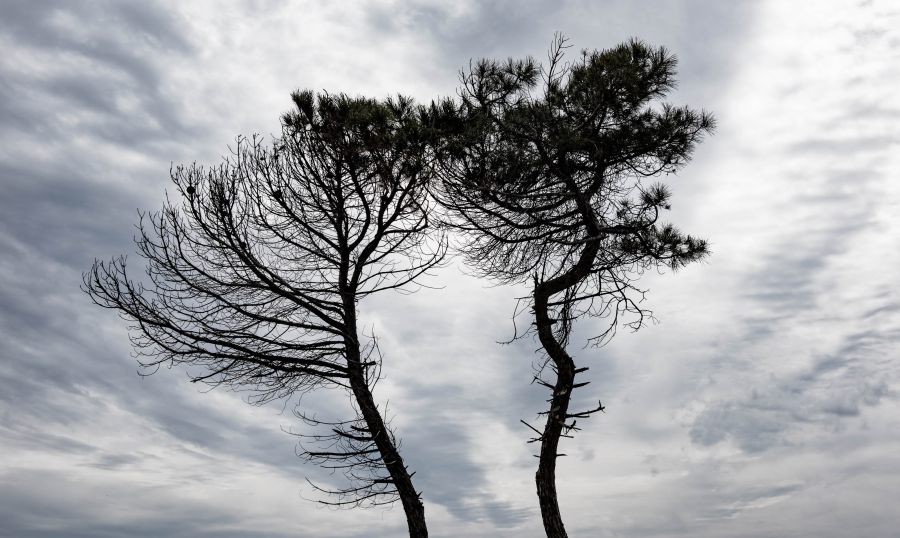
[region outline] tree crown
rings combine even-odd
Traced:
[[[230,157],[217,166],[176,166],[171,174],[182,201],[167,201],[161,212],[142,214],[136,239],[140,255],[147,262],[145,284],[129,279],[124,256],[108,263],[97,262],[85,276],[85,288],[97,304],[118,310],[131,324],[132,340],[144,366],[152,369],[163,364],[184,364],[201,367],[202,372],[191,372],[192,380],[252,390],[261,401],[324,384],[344,385],[347,374],[346,341],[356,341],[355,303],[372,293],[390,289],[409,290],[419,276],[442,262],[447,243],[431,226],[426,180],[431,176],[426,134],[408,98],[380,100],[297,91],[293,96],[296,109],[283,116],[283,132],[270,148],[258,138],[240,138]]]
[[[654,48],[635,40],[604,51],[584,51],[575,62],[563,62],[566,40],[558,36],[550,52],[546,69],[532,59],[476,62],[461,74],[460,98],[434,103],[429,110],[431,121],[443,127],[446,134],[436,152],[442,165],[440,200],[453,216],[447,223],[464,234],[461,250],[478,273],[503,282],[556,282],[557,293],[564,291],[562,320],[570,319],[576,304],[586,305],[582,311],[605,315],[619,312],[619,307],[642,312],[626,295],[633,278],[652,266],[678,268],[707,254],[706,242],[682,233],[659,218],[669,206],[670,192],[663,183],[645,184],[648,177],[675,173],[687,163],[697,143],[715,127],[710,113],[672,105],[663,100],[675,85],[676,59],[663,48]],[[567,322],[559,326],[568,335]]]

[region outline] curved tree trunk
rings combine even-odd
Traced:
[[[567,416],[575,374],[574,362],[553,335],[547,305],[549,296],[535,289],[535,311],[539,340],[556,367],[557,379],[554,387],[547,419],[541,439],[541,448],[536,479],[537,492],[545,531],[548,538],[566,538],[567,534],[560,513],[556,489],[556,461],[558,454],[558,447]]]
[[[556,462],[559,444],[568,415],[576,371],[574,361],[553,334],[552,326],[556,321],[549,317],[549,301],[552,296],[576,285],[590,274],[591,265],[599,250],[598,243],[588,243],[582,252],[577,263],[568,271],[548,281],[536,283],[534,294],[534,304],[535,320],[539,339],[547,355],[554,364],[557,374],[546,422],[541,438],[541,448],[536,479],[537,492],[545,531],[548,538],[568,538],[560,513],[556,488]]]

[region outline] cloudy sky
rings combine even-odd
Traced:
[[[562,512],[573,537],[895,537],[900,520],[895,504],[900,484],[900,240],[900,15],[894,1],[728,1],[399,2],[3,0],[0,4],[0,453],[0,537],[330,537],[403,536],[402,509],[337,511],[318,506],[304,476],[329,484],[337,479],[295,458],[293,401],[255,408],[228,391],[202,392],[178,369],[138,377],[122,320],[92,305],[78,285],[91,260],[131,252],[136,209],[157,209],[168,187],[170,163],[216,163],[239,134],[275,134],[292,90],[302,88],[383,96],[400,92],[424,101],[455,92],[458,70],[474,57],[543,56],[555,30],[567,33],[576,48],[606,48],[635,35],[678,54],[680,84],[671,101],[714,111],[720,127],[673,182],[673,222],[711,241],[713,257],[676,274],[647,277],[648,300],[660,323],[633,334],[623,330],[605,349],[579,347],[599,326],[583,322],[572,349],[594,383],[576,394],[577,405],[603,400],[608,413],[592,418],[575,440],[566,440],[558,474]],[[543,537],[532,484],[536,460],[520,418],[533,419],[546,394],[529,383],[536,341],[495,344],[511,335],[515,288],[489,287],[451,266],[432,281],[446,287],[409,296],[389,295],[361,304],[362,314],[381,339],[387,378],[375,395],[388,402],[435,537]],[[338,412],[349,404],[341,393],[326,393],[303,399],[301,406]]]

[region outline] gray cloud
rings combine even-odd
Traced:
[[[462,522],[477,523],[487,521],[500,529],[519,526],[532,515],[533,507],[519,507],[496,499],[486,475],[486,465],[477,463],[470,457],[473,447],[467,430],[445,415],[437,415],[432,417],[418,417],[420,424],[407,439],[406,447],[416,446],[408,451],[410,461],[416,462],[418,484],[424,491],[426,501],[442,505]],[[491,432],[482,432],[488,436]]]
[[[879,405],[885,397],[896,398],[896,392],[891,388],[896,374],[884,364],[892,356],[891,347],[900,335],[895,319],[888,316],[897,310],[893,305],[875,310],[883,317],[879,320],[868,319],[879,329],[867,329],[848,335],[833,355],[820,358],[799,372],[783,378],[773,376],[752,388],[743,397],[714,402],[708,405],[696,419],[690,429],[691,441],[707,447],[731,438],[744,452],[753,453],[764,451],[776,446],[792,444],[791,434],[803,425],[818,424],[838,428],[842,420],[859,416],[863,408]]]
[[[6,7],[0,34],[29,54],[16,67],[5,74],[6,83],[2,86],[4,109],[0,110],[12,122],[6,126],[51,140],[62,138],[71,125],[69,118],[74,117],[84,134],[128,147],[145,146],[153,140],[187,135],[189,131],[178,118],[179,109],[175,101],[162,93],[160,67],[156,55],[189,54],[193,49],[179,30],[181,22],[171,17],[163,6],[147,3],[138,5],[116,2],[45,2],[38,5],[27,2],[13,2]]]
[[[231,393],[199,394],[180,371],[163,371],[145,380],[137,376],[121,320],[92,306],[77,288],[91,259],[129,252],[136,208],[158,208],[171,163],[223,154],[238,125],[273,125],[292,88],[310,86],[361,93],[379,82],[419,91],[421,99],[453,93],[456,71],[474,57],[543,56],[555,30],[569,34],[575,48],[607,47],[633,35],[670,48],[682,60],[677,101],[717,111],[721,130],[674,186],[681,213],[714,241],[715,255],[703,270],[654,281],[650,300],[663,325],[621,338],[605,349],[573,349],[593,383],[576,394],[578,407],[602,399],[609,409],[564,446],[570,456],[560,472],[565,512],[574,534],[597,536],[845,536],[850,528],[872,536],[889,536],[898,520],[883,504],[896,487],[900,441],[889,426],[897,408],[896,342],[900,339],[900,305],[894,278],[897,193],[891,182],[897,136],[895,16],[880,2],[851,13],[829,8],[829,49],[806,24],[803,9],[748,2],[572,2],[368,3],[351,12],[278,2],[246,2],[237,7],[169,2],[26,2],[4,2],[0,42],[8,52],[0,63],[0,405],[0,536],[366,536],[403,534],[401,511],[323,512],[306,500],[303,477],[334,484],[341,479],[300,463],[294,454],[296,421],[278,405],[252,409]],[[514,290],[483,289],[450,269],[438,276],[448,289],[407,297],[387,296],[360,307],[384,339],[386,379],[375,395],[390,406],[436,536],[541,536],[527,430],[517,422],[542,409],[545,392],[529,383],[536,342],[527,338],[505,348],[494,343],[510,336]],[[305,407],[340,416],[347,410],[345,395],[334,391],[300,401]],[[392,56],[361,66],[354,61],[382,48]]]
[[[756,508],[760,508],[785,499],[803,489],[803,484],[788,484],[759,488],[748,488],[740,492],[727,502],[709,508],[708,512],[701,517],[701,519],[717,520],[722,519],[730,519],[738,517],[746,511]]]

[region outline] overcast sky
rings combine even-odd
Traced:
[[[670,100],[715,112],[719,127],[678,177],[671,178],[674,223],[711,241],[713,256],[676,274],[646,278],[647,303],[661,322],[633,334],[623,330],[605,349],[579,347],[600,325],[582,322],[571,349],[594,383],[576,393],[576,407],[602,400],[608,409],[564,445],[558,475],[562,512],[573,537],[890,537],[900,528],[895,496],[900,489],[900,177],[900,15],[893,1],[722,1],[402,2],[1,0],[0,5],[0,420],[0,537],[332,537],[403,536],[402,509],[337,511],[319,507],[305,479],[339,480],[295,458],[293,403],[254,407],[228,391],[202,392],[179,368],[138,377],[123,321],[91,304],[78,285],[93,260],[131,252],[136,209],[157,210],[169,185],[170,163],[216,163],[238,134],[273,134],[297,87],[380,97],[401,92],[422,101],[455,93],[458,70],[475,57],[544,56],[555,30],[567,33],[576,49],[608,47],[633,36],[667,47],[679,56],[679,87]],[[547,394],[529,383],[536,341],[497,345],[511,335],[515,288],[489,287],[451,266],[431,281],[444,289],[374,298],[359,308],[381,339],[386,379],[375,392],[390,408],[434,537],[543,537],[533,484],[536,461],[519,418],[534,419]],[[349,405],[343,394],[326,392],[300,402],[313,409],[342,411]]]

